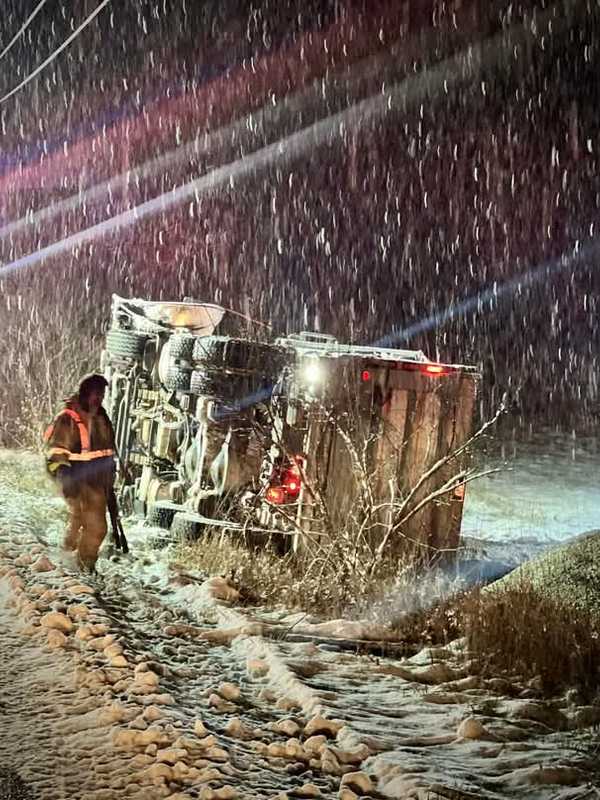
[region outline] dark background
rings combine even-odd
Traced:
[[[214,300],[272,323],[277,330],[316,328],[359,342],[371,342],[481,294],[481,303],[467,303],[468,310],[399,343],[425,349],[434,358],[480,364],[483,374],[480,414],[487,417],[507,389],[514,399],[510,424],[525,431],[552,425],[566,429],[595,427],[598,396],[598,271],[593,249],[598,228],[599,184],[598,2],[352,2],[166,2],[111,3],[54,64],[0,108],[0,260],[0,318],[4,332],[0,353],[6,367],[0,423],[5,442],[16,440],[15,428],[23,414],[23,396],[72,381],[78,365],[65,356],[71,346],[93,363],[109,313],[110,294]],[[242,157],[290,135],[393,86],[414,85],[419,75],[434,68],[449,78],[441,91],[415,91],[415,99],[361,123],[354,120],[302,150],[219,189],[16,272],[7,270],[17,259]],[[0,88],[7,92],[59,45],[97,4],[50,2],[0,66]],[[188,143],[212,137],[207,151],[101,197],[7,234],[5,226]],[[495,298],[489,289],[590,245],[590,255],[571,260],[545,278]],[[0,26],[3,47],[36,3],[7,2]],[[233,134],[222,129],[250,115],[258,128]],[[515,41],[515,57],[495,58],[501,36]],[[492,52],[492,67],[479,68],[483,52]]]

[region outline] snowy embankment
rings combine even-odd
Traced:
[[[468,797],[583,798],[593,765],[584,746],[589,725],[600,722],[600,707],[579,705],[573,692],[552,702],[542,700],[536,684],[478,677],[460,640],[446,649],[426,649],[409,659],[376,659],[338,651],[335,646],[273,639],[261,611],[236,607],[236,590],[221,578],[203,582],[201,577],[172,569],[168,551],[151,551],[136,531],[131,531],[133,557],[99,562],[100,579],[85,579],[59,563],[52,536],[47,538],[44,519],[56,535],[61,515],[54,499],[22,479],[23,471],[38,469],[35,461],[20,457],[20,489],[10,477],[11,462],[1,456],[0,555],[0,653],[6,668],[0,674],[0,711],[5,735],[0,738],[0,780],[8,767],[42,800],[60,798],[209,798],[342,797],[370,796],[391,798]],[[338,622],[334,632],[345,637],[369,632]]]

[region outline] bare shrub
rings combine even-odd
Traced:
[[[61,407],[63,400],[75,390],[83,374],[98,367],[101,347],[101,335],[91,335],[88,331],[100,329],[96,322],[85,317],[84,312],[38,302],[33,291],[24,290],[15,300],[6,295],[6,307],[0,307],[0,325],[4,334],[0,339],[0,444],[4,446],[40,450],[43,431]]]

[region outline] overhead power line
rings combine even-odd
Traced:
[[[59,56],[70,44],[95,18],[111,0],[103,0],[100,4],[84,21],[52,54],[18,85],[0,99],[0,105],[4,103],[21,89],[31,82],[36,76]]]
[[[39,12],[48,0],[41,0],[12,39],[0,54],[0,61],[7,54],[27,29],[29,25]]]

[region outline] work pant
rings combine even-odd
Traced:
[[[107,522],[106,518],[107,506],[106,488],[84,484],[77,487],[77,493],[72,496],[65,497],[68,509],[69,517],[68,526],[64,544],[65,550],[76,551],[80,566],[91,571],[95,568],[98,552],[107,532]]]

